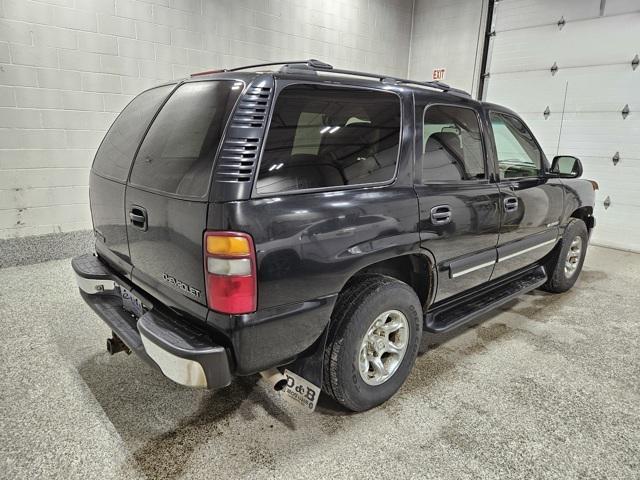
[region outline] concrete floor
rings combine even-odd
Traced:
[[[444,340],[419,357],[411,377],[395,398],[376,410],[362,414],[347,414],[324,396],[316,413],[309,415],[285,403],[253,378],[241,379],[225,390],[212,393],[183,388],[173,384],[132,356],[108,356],[103,345],[109,331],[78,296],[68,260],[0,270],[0,478],[60,477],[65,478],[362,478],[640,478],[640,319],[640,255],[592,247],[577,287],[563,295],[529,294],[487,317],[482,323]]]

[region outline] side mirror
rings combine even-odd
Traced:
[[[555,156],[552,162],[550,173],[554,176],[562,178],[577,178],[581,176],[583,172],[582,164],[578,158],[571,156]]]

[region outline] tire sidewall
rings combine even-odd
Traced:
[[[588,233],[585,223],[578,219],[574,219],[568,225],[563,235],[562,246],[553,274],[553,280],[557,289],[561,291],[565,291],[571,288],[576,282],[581,272],[586,255],[588,244]],[[576,270],[571,277],[567,277],[565,273],[565,261],[572,242],[579,235],[582,239],[582,249]]]
[[[382,403],[392,396],[401,386],[409,374],[416,358],[422,332],[422,310],[417,297],[410,287],[397,281],[392,281],[365,298],[354,313],[343,332],[343,347],[340,352],[338,375],[338,382],[342,383],[346,400],[352,405],[354,410],[366,410]],[[393,375],[381,385],[370,385],[365,382],[359,372],[358,357],[362,341],[372,323],[376,317],[388,310],[397,310],[405,314],[409,327],[409,336],[407,349],[400,365]]]

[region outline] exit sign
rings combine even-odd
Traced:
[[[432,79],[437,81],[444,80],[445,78],[446,69],[444,68],[437,68],[433,70]]]

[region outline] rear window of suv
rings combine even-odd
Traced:
[[[242,82],[218,80],[186,83],[180,86],[167,101],[151,126],[138,152],[130,177],[131,184],[163,193],[175,194],[182,197],[201,198],[207,195],[214,158],[228,118],[242,89]]]
[[[133,99],[124,109],[116,119],[107,133],[98,150],[92,167],[95,173],[122,182],[126,181],[133,158],[146,129],[160,106],[175,85],[168,85],[145,91]]]
[[[400,134],[400,99],[396,94],[384,91],[313,85],[294,85],[285,88],[277,98],[262,157],[256,188],[257,194],[273,194],[283,192],[384,182],[394,179],[398,155]]]

